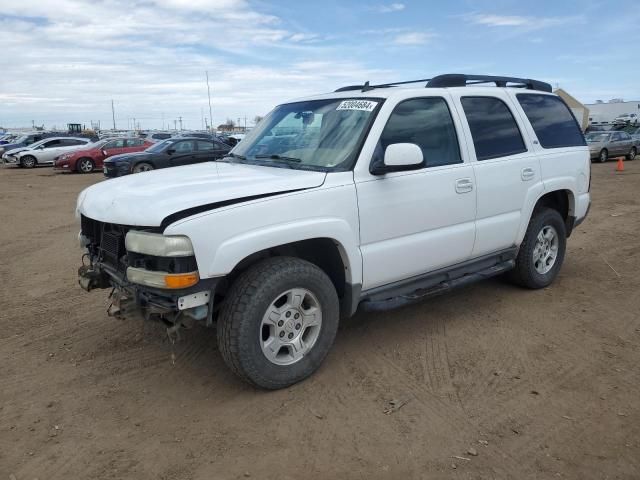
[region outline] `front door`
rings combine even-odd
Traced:
[[[456,126],[451,115],[448,101],[441,97],[426,97],[404,100],[395,107],[381,134],[374,152],[372,162],[381,162],[387,146],[397,143],[414,143],[423,151],[424,165],[420,169],[374,176],[358,170],[355,178],[360,220],[361,250],[363,259],[363,290],[379,287],[465,261],[470,257],[474,245],[476,200],[474,172],[471,164],[464,162],[465,154],[461,153]]]
[[[195,146],[195,141],[191,140],[184,140],[173,143],[170,148],[169,161],[170,166],[179,166],[197,163],[196,151]]]

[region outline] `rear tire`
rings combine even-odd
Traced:
[[[219,349],[225,362],[234,373],[247,382],[255,386],[267,389],[278,389],[287,387],[308,377],[318,369],[334,342],[339,322],[339,303],[335,287],[327,275],[316,265],[301,259],[289,257],[273,257],[260,262],[241,273],[231,287],[224,301],[217,324],[217,340]]]
[[[510,272],[510,279],[515,283],[521,286],[532,289],[540,289],[548,286],[553,282],[560,270],[563,262],[566,250],[566,229],[564,221],[558,211],[544,207],[535,210],[533,214],[517,256],[515,268]]]
[[[35,157],[31,155],[26,155],[20,159],[20,166],[24,168],[33,168],[37,165],[37,161]]]
[[[78,160],[77,167],[77,171],[80,173],[90,173],[94,171],[95,166],[93,160],[92,160],[88,158],[82,158]]]
[[[636,147],[632,147],[632,148],[629,153],[626,157],[629,161],[634,160],[637,154],[637,150]]]
[[[151,164],[146,162],[143,162],[136,164],[133,169],[133,173],[140,173],[142,172],[154,170],[154,166]]]

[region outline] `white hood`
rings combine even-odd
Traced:
[[[209,204],[253,196],[321,186],[327,174],[323,172],[308,171],[221,162],[208,162],[202,164],[151,171],[103,181],[82,191],[78,199],[77,212],[98,221],[133,226],[160,226],[165,217],[180,211]]]

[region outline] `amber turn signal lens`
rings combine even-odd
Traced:
[[[174,289],[178,289],[187,288],[192,286],[198,283],[199,279],[197,272],[191,272],[193,273],[177,274],[170,274],[165,276],[165,284],[167,288]]]

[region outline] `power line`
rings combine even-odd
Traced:
[[[211,127],[213,127],[212,109],[211,104],[211,99],[209,83],[208,71],[206,71],[206,78],[208,95],[209,111],[209,118]]]

